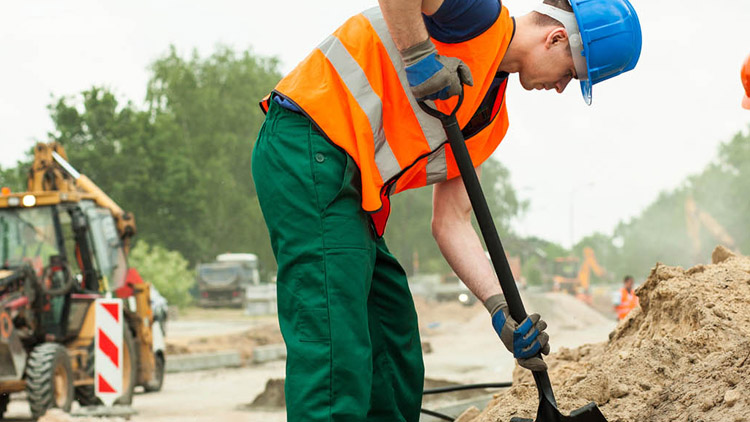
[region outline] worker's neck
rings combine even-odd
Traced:
[[[513,73],[518,73],[523,66],[524,59],[538,43],[543,34],[543,28],[541,28],[532,21],[532,14],[530,13],[525,15],[515,18],[515,22],[516,26],[514,35],[498,70],[502,72]]]

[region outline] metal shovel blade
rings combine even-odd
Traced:
[[[514,417],[509,422],[608,422],[597,406],[596,403],[592,402],[580,408],[575,410],[568,416],[563,415],[554,405],[544,398],[542,398],[538,409],[536,420]]]

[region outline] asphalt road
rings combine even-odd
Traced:
[[[281,409],[274,411],[248,411],[245,406],[264,390],[267,381],[272,378],[284,378],[284,362],[279,361],[238,368],[167,374],[162,392],[137,394],[133,402],[138,414],[129,420],[136,422],[241,422],[285,422],[285,412]],[[509,352],[505,350],[492,328],[487,312],[480,304],[467,308],[452,304],[428,304],[419,310],[422,340],[429,344],[430,352],[425,355],[426,377],[458,383],[493,382],[509,381],[515,364]],[[561,293],[529,293],[523,296],[529,312],[540,312],[548,323],[553,351],[563,346],[572,347],[591,342],[605,341],[616,323],[571,297]],[[246,318],[239,312],[221,311],[217,314],[200,312],[196,315],[189,315],[169,322],[168,335],[174,338],[214,336],[229,336],[269,322],[269,318]],[[29,421],[30,417],[27,402],[13,399],[6,414],[9,421]],[[98,419],[103,422],[122,421],[118,418]],[[15,399],[24,398],[16,394]]]

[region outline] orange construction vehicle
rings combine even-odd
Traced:
[[[161,389],[164,372],[164,341],[161,326],[154,318],[150,303],[150,287],[127,262],[130,240],[135,233],[135,220],[85,176],[78,173],[67,161],[65,152],[60,145],[39,143],[35,147],[34,161],[29,173],[26,192],[14,193],[3,187],[0,197],[0,416],[5,411],[10,393],[25,391],[35,420],[53,406],[69,412],[74,399],[87,406],[101,403],[94,393],[94,340],[95,336],[94,301],[107,295],[123,298],[123,393],[116,403],[131,404],[135,385],[142,385],[148,392]]]
[[[565,291],[575,296],[586,303],[590,304],[592,300],[590,292],[590,280],[592,271],[599,277],[605,276],[606,272],[597,262],[593,249],[586,246],[583,250],[583,261],[577,257],[565,257],[555,258],[554,263],[554,269],[553,282],[555,291]]]

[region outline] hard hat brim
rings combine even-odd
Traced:
[[[587,78],[580,81],[581,89],[584,101],[590,106],[592,102],[592,88],[589,57],[590,54],[588,50],[588,39],[582,39],[582,46],[583,54],[585,59]],[[581,28],[583,28],[582,23],[579,17],[579,11],[577,2],[571,1],[570,3],[573,9],[575,18],[579,28],[582,38],[584,34]]]
[[[570,0],[571,5],[580,31],[586,64],[588,81],[581,81],[582,94],[586,103],[590,106],[592,99],[592,85],[596,84],[633,69],[637,63],[640,56],[642,40],[640,23],[633,7],[628,0]],[[602,16],[607,18],[602,21]]]
[[[742,103],[742,107],[745,109],[750,110],[750,97],[748,97],[747,95],[743,97]]]
[[[592,84],[590,79],[586,79],[581,81],[580,82],[583,98],[587,105],[591,105],[592,103]]]

